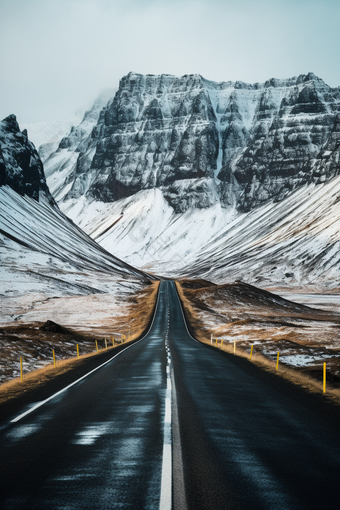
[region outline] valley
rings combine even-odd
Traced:
[[[318,508],[323,501],[330,505],[338,498],[338,428],[340,387],[340,87],[332,88],[312,73],[263,83],[212,82],[199,75],[144,75],[130,73],[122,78],[117,91],[105,91],[72,127],[70,121],[53,126],[32,125],[22,131],[14,113],[0,122],[0,252],[1,258],[0,377],[1,438],[6,456],[0,467],[5,486],[0,492],[0,501],[9,508],[93,508],[94,496],[97,508],[156,508],[161,510],[197,508],[240,508],[279,508]],[[29,132],[41,144],[36,148]]]
[[[248,348],[249,342],[259,342],[263,352],[272,357],[279,341],[294,367],[306,363],[316,365],[328,354],[333,373],[338,374],[337,348],[338,344],[337,321],[340,272],[339,88],[332,89],[312,73],[284,80],[271,79],[261,85],[236,82],[215,83],[200,76],[142,75],[131,73],[121,79],[118,91],[108,90],[101,94],[79,122],[70,128],[66,125],[53,138],[52,127],[28,126],[40,144],[38,151],[29,140],[27,131],[21,132],[15,117],[11,116],[2,123],[3,171],[1,243],[3,253],[1,270],[3,286],[1,327],[19,328],[51,321],[99,339],[123,329],[134,330],[129,311],[137,296],[148,295],[151,282],[164,278],[205,279],[222,289],[229,285],[251,285],[298,302],[318,308],[318,296],[325,295],[329,309],[336,313],[319,336],[319,324],[314,318],[322,312],[309,310],[303,327],[274,327],[266,316],[271,316],[270,306],[245,300],[233,319],[239,325],[232,332]],[[202,329],[208,337],[227,333],[233,311],[228,295],[222,294],[207,305],[210,312],[199,312]],[[315,356],[310,349],[327,349],[326,353]],[[259,320],[253,306],[265,309]],[[266,323],[264,333],[259,323]]]

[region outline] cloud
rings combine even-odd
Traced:
[[[340,3],[331,1],[249,0],[230,1],[226,0],[134,0],[115,1],[101,0],[14,0],[8,1],[0,0],[0,67],[2,71],[0,90],[0,117],[15,112],[22,123],[50,120],[62,120],[71,116],[76,109],[87,104],[102,88],[118,86],[119,79],[130,71],[153,74],[166,73],[179,75],[198,73],[214,81],[240,80],[249,82],[264,81],[272,77],[287,77],[312,71],[333,86],[340,85],[340,69],[336,64],[340,48],[340,40],[337,20],[340,19]]]

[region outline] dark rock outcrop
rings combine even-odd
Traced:
[[[38,201],[45,200],[52,205],[56,206],[55,202],[50,193],[46,182],[42,163],[38,153],[33,143],[29,141],[26,129],[21,132],[18,124],[15,115],[11,115],[0,122],[0,186],[4,185],[8,185],[15,191],[21,195],[26,195]]]

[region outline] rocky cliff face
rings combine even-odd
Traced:
[[[38,153],[34,146],[28,139],[27,130],[21,132],[15,116],[11,115],[0,122],[0,186],[4,185],[8,185],[15,191],[21,195],[26,195],[38,201],[41,200],[46,201],[52,205],[56,205],[50,193],[46,182],[42,163]]]
[[[250,85],[240,82],[213,83],[198,75],[187,75],[180,78],[168,75],[155,76],[130,73],[121,80],[118,92],[101,111],[97,123],[89,135],[76,129],[60,144],[58,152],[67,151],[77,155],[61,185],[67,194],[63,193],[64,199],[84,197],[105,202],[111,202],[131,195],[143,189],[160,188],[169,204],[179,213],[192,208],[206,208],[220,201],[223,206],[236,206],[239,211],[248,211],[273,198],[278,202],[303,184],[324,182],[340,173],[339,151],[340,143],[340,88],[332,89],[312,73],[285,80],[270,80],[263,84]]]

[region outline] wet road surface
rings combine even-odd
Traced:
[[[147,509],[170,508],[171,499],[165,491],[161,501],[161,489],[170,476],[161,476],[172,454],[173,466],[172,507],[176,509],[309,509],[339,507],[340,495],[340,455],[339,414],[316,397],[294,387],[274,375],[263,372],[246,360],[216,350],[195,341],[187,331],[174,282],[162,282],[154,322],[147,336],[122,352],[101,368],[15,423],[0,418],[0,509]]]
[[[192,339],[186,330],[181,310],[177,305],[178,299],[173,283],[169,283],[170,305],[170,321],[169,340],[175,377],[184,470],[184,479],[187,502],[190,509],[286,509],[290,510],[332,508],[340,508],[340,411],[333,412],[314,395],[310,395],[274,375],[263,372],[246,360],[204,345]]]
[[[147,337],[121,352],[113,360],[66,391],[15,423],[1,423],[0,432],[0,509],[132,509],[159,508],[163,454],[165,402],[167,388],[166,365],[167,357],[164,342],[164,332],[167,326],[167,303],[162,289],[160,295],[155,320]]]

